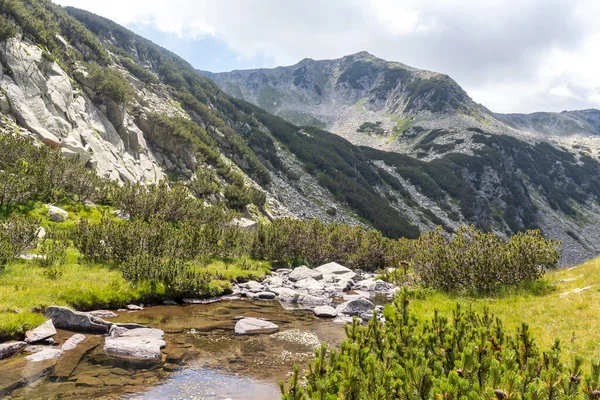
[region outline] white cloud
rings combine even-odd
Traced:
[[[600,24],[596,23],[600,15],[600,2],[593,0],[486,0],[226,0],[126,0],[56,0],[59,4],[79,7],[128,25],[149,24],[164,32],[184,38],[198,39],[209,35],[219,38],[242,59],[252,59],[258,56],[271,60],[276,65],[292,64],[306,57],[318,59],[334,58],[365,49],[383,58],[449,74],[460,83],[475,100],[498,112],[524,112],[600,107]]]

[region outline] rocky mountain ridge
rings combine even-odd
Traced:
[[[600,192],[600,164],[587,153],[573,153],[544,142],[524,140],[517,129],[508,127],[476,103],[449,77],[396,64],[390,65],[365,53],[326,62],[333,77],[319,72],[318,61],[305,60],[299,72],[281,70],[295,88],[296,102],[309,117],[312,109],[326,110],[317,116],[321,124],[349,124],[354,132],[336,135],[313,126],[296,126],[251,103],[227,94],[179,57],[111,21],[82,10],[59,7],[45,0],[10,1],[1,5],[0,39],[2,130],[21,133],[59,150],[116,181],[154,182],[162,178],[185,181],[207,203],[227,206],[256,220],[289,216],[373,227],[390,237],[413,237],[441,225],[450,234],[461,224],[471,223],[504,236],[520,230],[540,227],[546,234],[564,241],[563,263],[572,263],[592,256],[600,249],[595,239],[600,231],[597,203]],[[407,77],[408,82],[395,82],[397,76]],[[312,103],[320,90],[321,103]],[[258,77],[256,91],[265,79]],[[346,103],[335,108],[333,100]]]

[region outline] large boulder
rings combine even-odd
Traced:
[[[372,311],[376,306],[370,301],[366,299],[362,298],[355,299],[350,300],[339,305],[336,310],[339,314],[343,314],[351,316],[360,316],[364,313]]]
[[[293,282],[299,281],[307,278],[311,278],[317,280],[324,278],[322,272],[315,270],[309,268],[305,266],[301,266],[294,269],[289,275],[289,280]]]
[[[357,275],[352,270],[337,263],[333,262],[318,266],[315,270],[323,274],[323,279],[327,281],[331,281],[336,282],[343,280],[347,281],[352,279]]]
[[[62,222],[66,221],[69,217],[69,216],[68,212],[58,207],[51,205],[46,204],[45,206],[48,208],[48,215],[53,222]]]
[[[272,333],[278,331],[279,327],[275,324],[271,322],[265,320],[254,318],[244,318],[239,320],[238,320],[234,328],[235,334],[240,335],[263,334]]]
[[[57,333],[54,325],[52,320],[48,320],[34,329],[30,330],[25,333],[25,342],[32,343],[40,341],[49,338]]]
[[[14,342],[0,343],[0,360],[10,357],[18,353],[23,350],[27,343],[23,341],[12,341]]]
[[[105,339],[104,349],[105,353],[118,357],[144,360],[161,361],[162,357],[161,349],[165,347],[166,343],[163,339],[164,331],[151,328],[139,328],[130,330],[114,326],[111,330],[110,336]]]
[[[105,321],[100,318],[96,317],[89,313],[75,311],[66,307],[56,306],[51,306],[46,309],[45,313],[46,317],[51,318],[55,326],[60,329],[93,333],[98,333],[103,334],[107,333],[112,325],[112,323]]]

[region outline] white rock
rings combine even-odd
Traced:
[[[343,280],[348,280],[352,279],[357,275],[353,271],[335,262],[331,262],[315,268],[315,270],[321,272],[323,275],[323,279],[332,280],[330,281],[337,282]]]
[[[69,338],[69,339],[65,341],[61,348],[64,351],[72,350],[72,349],[76,348],[77,345],[82,342],[86,339],[86,336],[82,334],[74,334],[74,335]]]
[[[309,268],[305,266],[299,266],[292,271],[289,275],[289,280],[293,282],[303,280],[307,278],[311,278],[315,280],[319,280],[323,278],[323,274],[319,271],[314,270]]]
[[[255,318],[244,318],[237,321],[234,328],[235,334],[240,335],[249,334],[272,333],[278,331],[279,327],[275,324],[268,321]]]
[[[43,340],[52,336],[57,333],[55,328],[51,319],[45,322],[34,329],[30,330],[25,333],[25,342],[32,343]]]
[[[313,312],[314,312],[316,316],[320,317],[329,318],[335,318],[338,314],[334,308],[330,306],[319,306],[314,308]]]
[[[325,287],[322,283],[314,279],[309,277],[310,278],[305,278],[296,282],[293,286],[297,289],[301,289],[306,292],[311,293],[318,293],[324,291]]]
[[[66,221],[69,217],[69,216],[68,212],[58,207],[51,205],[46,204],[45,206],[48,208],[48,214],[50,218],[53,222],[62,222]]]
[[[44,350],[37,352],[26,357],[25,358],[26,360],[34,362],[38,362],[56,358],[60,357],[63,353],[63,351],[59,349],[44,349]]]
[[[117,327],[111,328],[111,335],[105,339],[104,351],[108,354],[120,357],[159,361],[162,359],[162,354],[161,349],[165,347],[166,343],[163,339],[164,332],[158,329],[146,328],[128,329]]]
[[[264,285],[260,284],[259,282],[255,281],[252,280],[238,285],[239,287],[248,291],[253,292],[255,293],[264,291],[265,289]]]

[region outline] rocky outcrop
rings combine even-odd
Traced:
[[[242,318],[235,323],[234,331],[236,335],[244,335],[263,334],[272,333],[278,331],[279,327],[275,324],[271,322],[265,320],[254,318]]]
[[[121,123],[126,131],[127,141],[123,140],[122,136],[102,110],[91,99],[89,93],[79,90],[64,70],[56,63],[47,59],[42,49],[25,39],[14,37],[0,43],[0,61],[4,67],[0,79],[0,88],[5,106],[4,114],[11,114],[22,128],[21,133],[28,135],[53,148],[59,149],[66,157],[77,157],[82,164],[89,163],[96,168],[99,174],[120,181],[155,181],[163,176],[160,165],[147,145],[142,131],[136,127],[131,116],[123,114]],[[74,77],[79,79],[85,89],[87,72],[81,64],[75,70]]]
[[[46,317],[51,319],[56,327],[62,329],[79,332],[101,333],[100,334],[108,333],[109,329],[112,325],[112,323],[103,320],[88,313],[75,311],[66,307],[56,306],[51,306],[46,309],[45,313]]]

